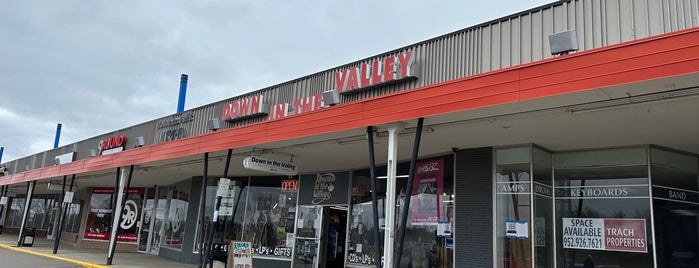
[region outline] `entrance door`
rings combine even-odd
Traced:
[[[323,214],[324,218],[323,223],[323,236],[325,256],[324,266],[319,267],[344,267],[345,255],[345,244],[348,207],[330,206],[332,207],[325,207]]]
[[[347,207],[333,206],[299,206],[297,214],[296,236],[293,268],[308,268],[343,267],[345,258],[345,243],[347,219]]]
[[[320,257],[321,230],[323,215],[323,206],[299,206],[297,211],[296,230],[296,238],[295,242],[293,266],[295,268],[312,268],[319,267],[320,262]]]
[[[165,219],[168,191],[168,187],[164,186],[158,186],[155,188],[151,188],[147,190],[146,197],[144,204],[139,235],[139,239],[138,252],[155,255],[159,255],[159,249],[161,244],[163,229],[163,224]]]

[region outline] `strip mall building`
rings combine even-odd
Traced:
[[[108,248],[117,185],[123,186],[124,177],[132,177],[118,232],[118,249],[153,254],[183,262],[197,263],[202,230],[213,231],[213,241],[219,250],[231,240],[251,242],[255,267],[370,267],[380,260],[406,267],[582,267],[593,262],[598,267],[699,267],[699,6],[698,0],[597,1],[582,0],[556,2],[300,78],[5,163],[9,170],[0,180],[7,187],[2,217],[5,232],[18,233],[26,211],[24,226],[36,228],[41,236],[55,237],[62,185],[75,176],[74,196],[68,205],[62,241],[88,248]],[[369,135],[375,151],[379,221],[373,219]],[[218,182],[221,177],[231,178],[215,223],[211,226]],[[404,243],[399,243],[396,235],[407,192],[411,192]],[[401,244],[404,252],[399,259],[374,244],[377,239],[387,248]],[[558,39],[568,40],[577,51],[552,55],[559,47]],[[411,173],[411,162],[417,133],[420,137],[416,162]],[[205,227],[199,225],[200,212],[204,214]],[[414,184],[406,189],[410,174]]]

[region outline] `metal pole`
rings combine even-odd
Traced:
[[[395,238],[395,218],[396,196],[396,190],[397,146],[398,132],[404,128],[404,123],[395,123],[388,127],[387,129],[389,133],[388,137],[387,180],[385,211],[384,254],[383,252],[384,263],[383,267],[393,267],[393,253]]]
[[[21,247],[22,241],[22,236],[24,233],[24,231],[31,203],[31,201],[35,185],[35,181],[28,182],[26,201],[24,211],[21,222],[20,226],[20,230],[17,243],[17,247]]]
[[[4,221],[3,216],[6,205],[0,205],[0,234],[2,234],[3,225]],[[6,192],[9,185],[2,185],[0,188],[0,199],[6,196]]]
[[[120,192],[121,198],[118,198],[119,200],[118,210],[113,213],[115,218],[114,223],[116,227],[112,229],[112,233],[116,233],[114,239],[110,241],[110,251],[108,257],[107,264],[112,265],[114,255],[117,241],[118,237],[118,232],[119,224],[121,220],[122,211],[127,199],[134,168],[134,165],[130,165],[129,174],[125,188],[123,185],[123,172],[122,175],[122,184],[120,187]]]
[[[367,129],[367,133],[369,149],[369,154],[370,174],[371,180],[372,202],[372,206],[374,229],[374,240],[375,264],[377,268],[381,268],[380,233],[379,227],[378,207],[377,188],[376,184],[375,167],[374,149],[373,138],[373,127],[369,126]]]
[[[67,175],[64,175],[63,180],[60,202],[60,205],[58,219],[56,226],[54,230],[54,241],[53,254],[57,254],[57,251],[60,237],[59,236],[61,230],[60,229],[60,225],[62,221],[64,215],[63,214],[64,209],[65,193],[65,188],[67,177]]]
[[[204,242],[204,226],[205,214],[206,192],[208,172],[208,164],[209,154],[208,152],[204,154],[204,166],[202,182],[201,189],[199,209],[199,219],[198,228],[199,230],[197,240],[199,247],[200,258],[199,265],[200,268],[205,267],[204,260],[205,255],[206,257]]]
[[[119,188],[120,182],[120,176],[122,172],[121,167],[117,167],[117,169],[115,181],[115,193],[118,188]],[[113,196],[112,195],[111,206],[112,212],[114,212],[114,210],[117,204],[117,199]]]
[[[398,233],[398,246],[396,254],[396,260],[395,267],[400,268],[400,259],[401,259],[406,227],[407,223],[407,215],[409,210],[412,192],[414,176],[414,172],[419,150],[419,146],[421,138],[421,134],[423,126],[424,118],[419,118],[418,120],[414,143],[413,152],[410,165],[408,181],[405,190],[406,194],[404,204],[402,207],[401,216]]]
[[[213,268],[212,249],[213,251],[213,236],[214,232],[218,229],[218,216],[222,197],[217,195],[214,213],[212,220],[211,226],[213,227],[211,231],[208,235],[208,241],[207,260],[210,268]],[[232,156],[232,149],[229,149],[227,153],[226,163],[225,163],[223,175],[224,178],[227,178],[230,164],[230,160]]]
[[[72,203],[70,202],[64,202],[67,200],[64,200],[63,203],[63,212],[62,212],[59,224],[57,237],[55,242],[53,254],[56,254],[61,239],[63,228],[65,224],[65,220],[67,212],[68,207],[68,203]],[[71,178],[71,184],[70,182],[69,192],[72,192],[76,174],[73,174]],[[64,197],[62,198],[65,198],[65,194]]]

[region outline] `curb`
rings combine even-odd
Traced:
[[[58,256],[52,254],[48,254],[35,251],[21,248],[7,245],[0,243],[0,248],[3,248],[29,254],[60,260],[77,264],[87,268],[109,268],[109,266],[100,265],[86,262],[67,258]]]

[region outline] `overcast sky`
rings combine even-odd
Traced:
[[[59,146],[64,145],[175,113],[177,106],[180,74],[185,73],[189,75],[185,109],[193,108],[314,73],[548,3],[553,1],[520,0],[388,1],[361,0],[351,1],[318,0],[314,1],[255,0],[247,1],[151,1],[4,1],[0,10],[0,146],[5,148],[2,163],[52,149],[57,122],[63,124]]]

